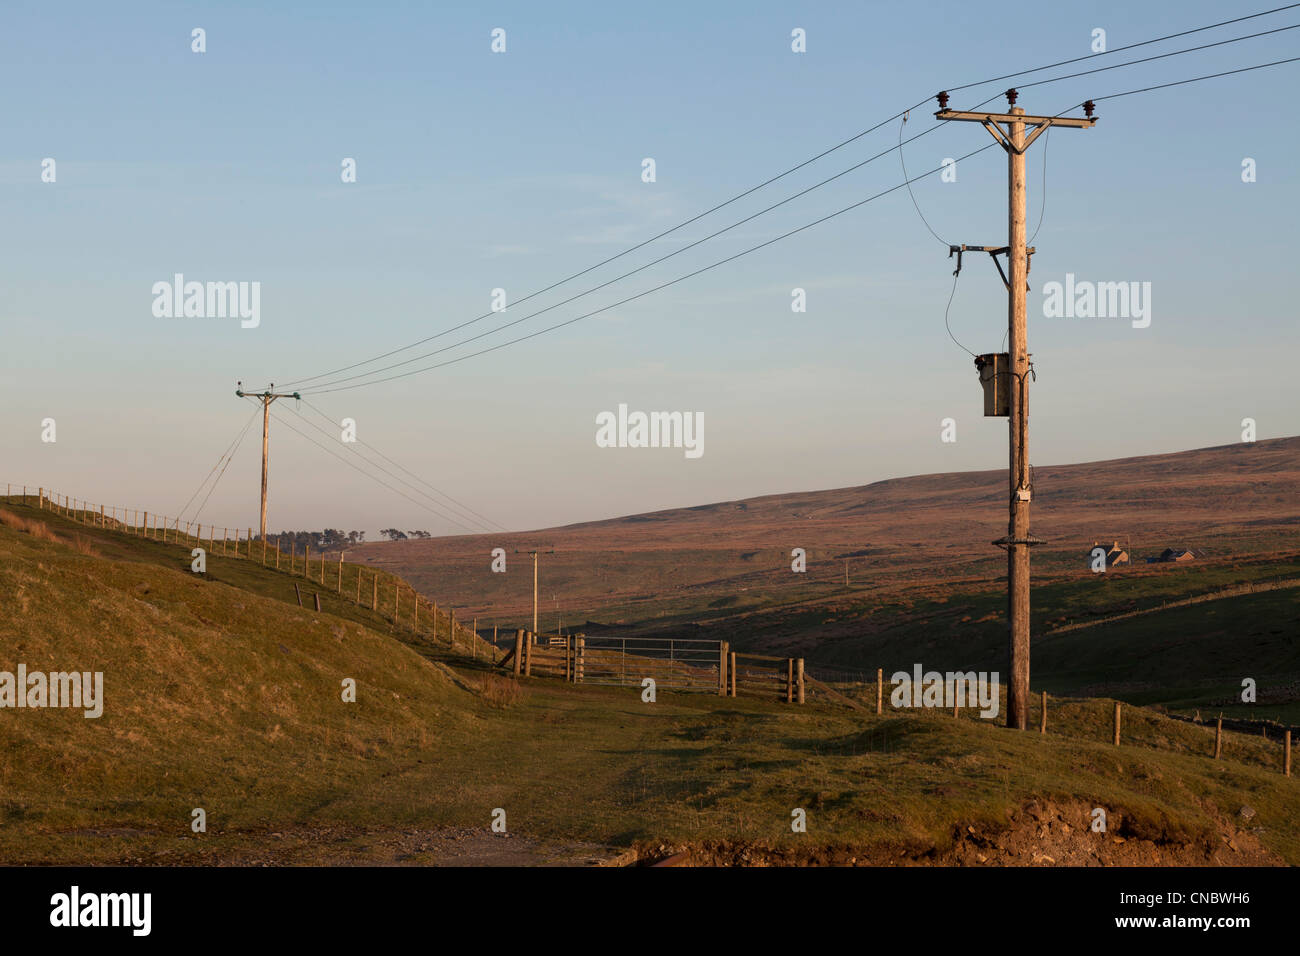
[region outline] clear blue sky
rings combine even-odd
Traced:
[[[1213,3],[969,4],[766,3],[542,4],[136,3],[7,3],[0,17],[0,82],[8,93],[0,131],[1,480],[40,484],[106,503],[177,513],[248,417],[233,385],[295,379],[351,363],[483,314],[496,286],[515,299],[691,216],[941,89],[1086,53],[1099,26],[1111,48],[1269,7]],[[710,273],[543,337],[438,371],[315,400],[333,419],[355,418],[361,439],[506,527],[526,528],[767,493],[848,485],[908,474],[1006,466],[1006,424],[984,419],[974,365],[943,329],[953,265],[901,191]],[[1101,104],[1096,129],[1054,131],[1047,152],[1046,209],[1031,273],[1030,340],[1039,376],[1032,394],[1033,462],[1042,465],[1233,443],[1250,416],[1264,438],[1297,433],[1294,233],[1300,137],[1288,117],[1300,63]],[[278,425],[272,425],[272,528],[456,528],[373,483]],[[521,333],[596,308],[745,248],[900,182],[896,152],[797,201],[621,283],[517,327]],[[1300,54],[1300,30],[1024,91],[1019,105],[1046,114],[1107,93]],[[993,149],[959,165],[957,182],[920,181],[916,200],[946,242],[1005,242],[1005,158]],[[503,315],[508,321],[670,251],[896,143],[894,123],[657,244]],[[597,449],[594,416],[623,402],[635,409],[703,412],[706,454],[694,461],[673,450]],[[154,318],[151,285],[180,271],[189,279],[261,282],[261,326],[242,330],[237,320]],[[1043,318],[1041,286],[1070,272],[1083,280],[1152,282],[1152,322]],[[990,262],[969,259],[950,314],[955,336],[977,352],[999,350],[1006,298]],[[204,523],[256,525],[260,434],[253,428],[203,513]],[[913,174],[992,141],[978,125],[949,124],[904,151]],[[1080,70],[1300,21],[1298,10],[1074,67]],[[1043,200],[1041,139],[1028,159],[1031,231]],[[1011,84],[1001,82],[953,97],[964,108]],[[932,123],[928,103],[909,120],[907,136]],[[357,159],[358,183],[339,182],[344,157]],[[940,442],[942,418],[957,419],[958,442]],[[807,313],[790,312],[792,288],[807,289]],[[191,28],[206,29],[207,53],[190,52]],[[42,158],[57,160],[57,183],[40,182]],[[507,53],[489,52],[494,27],[507,30]],[[43,418],[57,420],[57,444],[40,442]],[[657,160],[657,183],[641,183],[642,158]],[[1241,182],[1242,158],[1257,160],[1258,182]],[[790,51],[793,28],[807,30],[807,53]]]

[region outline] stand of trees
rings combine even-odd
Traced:
[[[417,539],[430,538],[431,534],[428,531],[418,530],[403,532],[395,528],[381,529],[380,534],[392,541],[403,540],[410,538]]]
[[[268,542],[278,545],[288,551],[291,547],[299,553],[309,546],[316,551],[333,550],[365,543],[365,531],[344,531],[328,528],[323,531],[283,531],[277,534],[267,534]]]

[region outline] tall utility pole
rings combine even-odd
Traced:
[[[253,397],[259,399],[263,405],[262,471],[261,479],[260,526],[261,540],[266,541],[268,484],[269,420],[269,405],[278,398],[291,398],[300,399],[300,393],[275,393],[269,390],[259,394],[244,393],[240,381],[235,394],[240,397]]]
[[[1007,706],[1007,726],[1025,730],[1028,718],[1030,678],[1030,548],[1039,541],[1029,536],[1030,484],[1028,458],[1028,377],[1032,370],[1027,344],[1027,281],[1026,204],[1025,151],[1050,126],[1089,128],[1096,124],[1091,100],[1084,104],[1086,118],[1028,116],[1016,106],[1017,92],[1011,88],[1006,94],[1010,109],[1008,113],[958,112],[947,108],[948,93],[939,93],[936,119],[978,122],[986,127],[1007,153],[1009,198],[1007,260],[1009,352],[1004,373],[994,365],[996,375],[1005,374],[1009,401],[1009,459],[1010,491],[1008,536],[995,542],[1008,552],[1008,600],[1010,679]],[[995,358],[983,355],[977,361],[983,375],[981,359]],[[994,249],[983,247],[996,257]]]

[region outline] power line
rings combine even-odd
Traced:
[[[612,256],[515,300],[517,304],[543,294],[655,242],[815,162],[905,115],[928,101],[928,96],[916,104],[741,192],[712,207]],[[1122,46],[1114,49],[1064,60],[947,89],[955,92],[1117,53],[1269,15],[1298,7],[1299,2]],[[475,318],[377,356],[336,369],[290,382],[286,387],[333,376],[376,362],[416,347],[488,318],[495,313],[491,311]],[[1237,42],[1249,36],[1222,42]]]
[[[353,442],[347,442],[346,448],[368,465],[383,473],[418,494],[429,500],[431,504],[440,509],[448,507],[433,499],[427,493],[422,491],[381,466],[370,460],[353,446]],[[473,519],[463,514],[446,515],[439,511],[440,516],[459,524],[459,526],[471,532],[477,529],[460,522],[461,518],[474,524]],[[327,437],[333,439],[331,435],[319,426],[307,419],[295,410],[296,414],[302,419],[304,423]],[[309,405],[315,413],[319,415],[333,426],[333,420],[323,414],[319,409]],[[480,524],[481,529],[490,532],[497,529],[506,530],[498,526],[494,529],[488,524]],[[479,519],[486,521],[480,514]],[[359,441],[355,444],[365,444]]]
[[[949,313],[955,294],[960,273],[960,270],[954,270],[953,283],[949,298],[944,315],[944,322],[949,336],[955,344],[970,355],[975,357],[975,353],[958,341],[955,337],[951,329],[949,322]]]
[[[1042,174],[1041,183],[1040,217],[1033,234],[1028,240],[1028,244],[1032,245],[1043,224],[1045,214],[1047,194],[1046,190],[1047,156],[1052,128],[1050,125],[1045,134],[1043,149]]]
[[[386,366],[323,383],[307,388],[308,393],[318,392],[323,388],[374,375],[420,361],[507,329],[584,297],[683,253],[753,220],[869,164],[898,148],[889,148],[731,224],[592,288],[508,322],[438,349]],[[942,127],[940,122],[904,141],[912,142]]]
[[[950,245],[935,232],[922,212],[912,190],[910,183],[907,179],[907,173],[904,158],[902,132],[907,120],[907,114],[905,114],[899,128],[899,139],[897,148],[904,181],[908,182],[907,189],[913,205],[919,217],[932,236],[944,246]]]
[[[238,450],[252,423],[256,416],[257,409],[255,407],[253,413],[240,435],[238,441],[227,457],[225,463],[195,513],[193,520],[197,522],[200,515],[224,474],[229,465],[233,460],[234,455]]]
[[[475,533],[474,529],[467,526],[423,502],[408,495],[379,478],[371,474],[326,446],[322,445],[314,439],[297,429],[281,416],[273,416],[279,422],[292,431],[319,448],[365,476],[406,499],[412,503],[472,534]]]
[[[749,216],[648,263],[613,278],[595,287],[576,294],[544,308],[477,334],[432,351],[393,364],[322,383],[307,390],[309,393],[318,394],[342,390],[343,383],[354,382],[358,379],[371,379],[349,387],[355,387],[389,381],[402,377],[406,374],[374,379],[369,377],[423,360],[481,339],[517,325],[537,316],[553,310],[631,276],[697,246],[758,217],[773,209],[792,201],[867,164],[896,149],[900,149],[903,143],[910,143],[932,132],[943,124],[936,124],[895,146],[891,147],[800,191]],[[910,192],[911,183],[943,168],[942,165],[920,176],[907,178],[899,186],[906,186]],[[1139,61],[1132,61],[1113,65],[1102,69],[1109,70],[1134,65]],[[1042,81],[1038,84],[1054,82],[1074,77],[1059,77]],[[562,327],[568,323],[561,323],[543,330],[543,332]],[[531,335],[512,340],[506,344],[511,344],[532,337]],[[423,370],[442,367],[449,362],[431,366]],[[597,310],[578,318],[583,318],[605,310]],[[992,97],[975,107],[977,109],[996,97]],[[931,233],[942,243],[944,241],[931,229]],[[1193,50],[1175,51],[1169,56]],[[481,351],[465,357],[470,357],[485,353]],[[1244,38],[1236,38],[1228,42],[1236,42]],[[920,214],[919,205],[916,211]],[[921,218],[926,221],[922,213]],[[1089,72],[1101,72],[1101,70]]]
[[[1268,10],[1166,35],[1161,37],[1133,43],[1110,50],[1064,60],[1031,70],[1017,72],[962,86],[948,87],[948,92],[958,92],[963,90],[1028,74],[1088,60],[1100,56],[1109,55],[1158,43],[1184,36],[1190,35],[1300,7],[1300,2]]]
[[[370,381],[319,389],[314,394],[348,390],[402,378],[443,367],[501,349],[555,330],[636,300],[716,268],[837,217],[904,187],[905,183],[901,182],[880,192],[764,242],[686,274],[584,314],[482,350],[429,366]],[[961,156],[958,161],[967,159],[997,145],[996,141]],[[941,166],[914,177],[913,181],[937,171]]]
[[[508,533],[509,529],[475,510],[404,467],[371,445],[358,439],[356,443],[367,448],[398,469],[443,497],[466,513],[481,520],[485,529]],[[322,418],[333,424],[333,419],[310,402],[304,400],[303,404],[308,406]]]
[[[439,363],[390,376],[346,385],[325,383],[311,394],[318,394],[347,390],[386,382],[437,369],[501,349],[558,329],[661,290],[708,271],[836,217],[942,169],[942,165],[874,195],[760,244],[674,279],[579,316],[487,348]],[[1300,57],[1296,57],[1253,66],[1095,98],[1095,101],[1171,87],[1297,61]],[[958,158],[962,161],[998,143],[995,142]],[[475,336],[479,338],[497,329]]]
[[[1046,84],[1114,70],[1179,55],[1194,52],[1300,28],[1300,24],[1293,24],[1271,30],[1201,45],[1121,63],[1018,85],[1021,90]]]
[[[256,412],[255,409],[253,413],[234,439],[227,445],[225,450],[193,493],[178,514],[178,519],[182,517],[199,494],[207,484],[217,470],[228,457],[233,455],[242,441],[255,419]],[[204,502],[205,504],[207,499],[205,496]],[[224,474],[224,467],[222,470]],[[220,479],[218,476],[218,483]],[[213,486],[215,489],[215,482]],[[202,505],[199,510],[201,511]]]
[[[1300,61],[1300,57],[1289,58],[1223,72],[1191,78],[1093,98],[1096,102],[1172,87],[1179,86],[1200,81],[1248,72],[1278,65]]]

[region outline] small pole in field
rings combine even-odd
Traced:
[[[299,586],[297,582],[295,582],[294,587],[299,607],[301,608],[303,605]]]
[[[1040,734],[1046,734],[1047,730],[1047,691],[1042,691],[1041,696],[1040,723]]]
[[[786,693],[786,703],[792,703],[794,694],[794,658],[787,658]]]
[[[883,711],[883,669],[878,668],[877,672],[876,687],[876,714],[881,715]]]
[[[1220,715],[1216,722],[1216,729],[1214,751],[1213,759],[1220,760],[1222,743],[1222,716]]]
[[[805,704],[804,658],[798,658],[796,661],[796,677],[797,703],[801,705]]]
[[[321,611],[321,603],[320,596],[319,592],[314,592],[314,599],[316,613]]]
[[[515,639],[515,653],[513,663],[513,672],[517,677],[521,672],[522,659],[524,652],[524,629],[517,629]]]
[[[372,611],[377,612],[378,590],[378,575],[376,571],[372,577]]]
[[[1283,771],[1285,776],[1291,777],[1291,732],[1289,729],[1284,732],[1284,748]]]
[[[1116,747],[1120,744],[1121,730],[1121,703],[1117,700],[1114,707],[1113,724],[1113,743]]]
[[[736,654],[734,651],[729,651],[729,666],[728,671],[730,687],[730,697],[735,698],[737,694]]]

